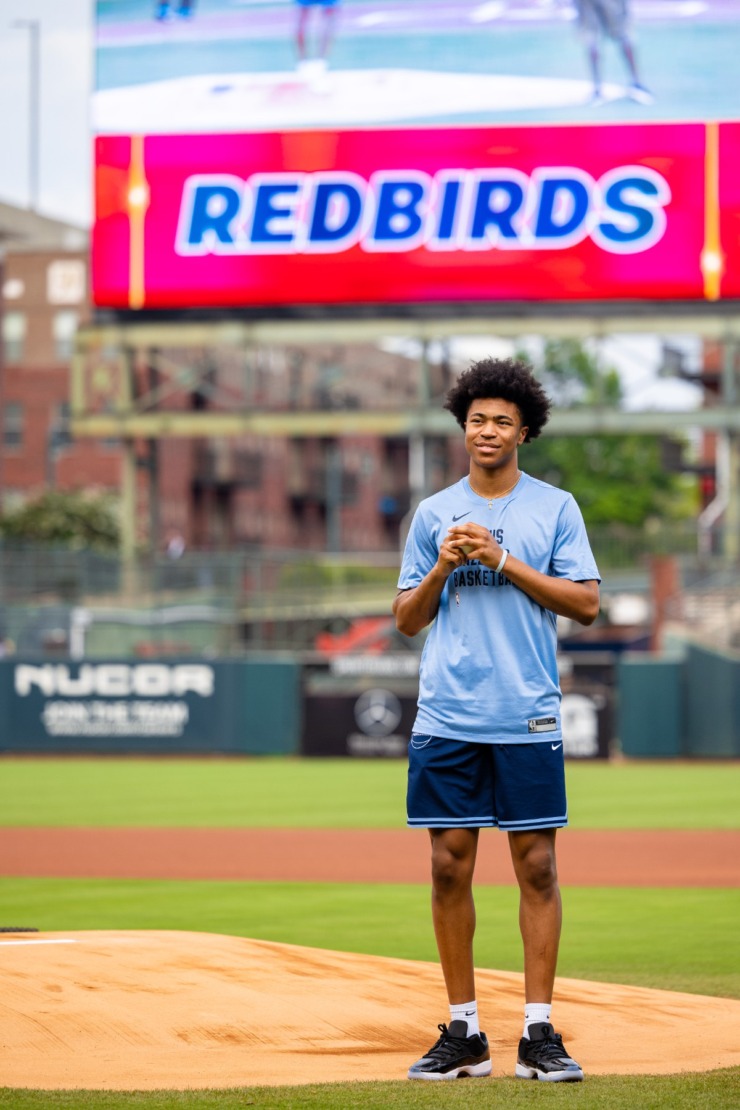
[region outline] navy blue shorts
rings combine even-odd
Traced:
[[[473,828],[497,826],[506,831],[528,831],[563,827],[568,824],[563,751],[563,741],[509,744],[488,744],[447,739],[413,733],[410,741],[407,802],[408,825],[429,828]]]

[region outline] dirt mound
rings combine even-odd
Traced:
[[[102,931],[1,936],[0,971],[4,985],[0,1067],[4,1085],[29,1088],[146,1089],[216,1088],[355,1080],[404,1079],[409,1064],[429,1046],[447,1012],[440,970],[436,964],[374,957],[199,933]],[[679,1060],[689,1071],[740,1065],[740,1046],[731,1033],[740,1026],[740,1001],[559,978],[553,1017],[569,1048],[588,1073],[671,1073]],[[512,1074],[521,1021],[524,988],[519,974],[478,969],[478,1000],[492,1046],[494,1074]],[[404,1010],[388,1023],[388,999],[401,1000]]]

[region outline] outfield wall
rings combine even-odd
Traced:
[[[296,754],[324,757],[404,757],[416,712],[418,656],[408,653],[302,659],[292,655],[222,661],[199,658],[155,660],[110,659],[78,662],[17,657],[0,661],[0,751],[39,753],[173,753]],[[566,756],[579,759],[608,758],[613,738],[613,657],[603,652],[562,659],[564,697],[562,711]]]
[[[651,656],[644,653],[627,653],[619,660],[617,681],[618,697],[617,730],[622,753],[631,757],[740,758],[740,653],[715,650],[687,643],[678,654],[670,656]]]
[[[415,714],[418,659],[409,653],[305,661],[293,655],[269,655],[241,660],[116,660],[79,662],[14,657],[0,661],[0,751],[38,753],[262,754],[349,757],[404,757]],[[605,759],[619,750],[626,756],[653,758],[740,758],[740,653],[724,653],[688,644],[680,654],[660,657],[646,653],[575,653],[561,656],[562,718],[566,755],[572,759]]]
[[[120,660],[75,663],[13,658],[0,662],[0,718],[3,722],[0,750],[34,752],[89,752],[290,754],[298,751],[300,731],[301,667],[294,659],[271,656],[247,661],[166,660],[142,663]]]

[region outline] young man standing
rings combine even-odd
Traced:
[[[296,41],[299,65],[305,64],[308,58],[307,36],[311,10],[322,10],[321,29],[316,61],[324,68],[326,67],[335,27],[339,0],[295,0],[298,7],[298,15],[296,31]]]
[[[641,82],[638,74],[635,50],[629,28],[628,0],[575,0],[578,27],[586,43],[593,85],[591,104],[596,107],[604,103],[601,76],[602,64],[601,43],[606,38],[610,38],[618,45],[630,75],[629,98],[644,105],[652,104],[655,98]]]
[[[399,631],[411,637],[431,624],[421,660],[418,711],[409,747],[408,824],[428,828],[431,840],[433,924],[450,1006],[450,1025],[442,1024],[439,1040],[409,1069],[409,1078],[442,1079],[491,1074],[487,1037],[480,1031],[474,979],[473,942],[475,915],[472,885],[480,827],[496,826],[506,831],[520,894],[519,920],[524,949],[525,1015],[516,1068],[518,1077],[554,1081],[582,1080],[583,1070],[568,1054],[549,1021],[562,917],[555,856],[555,830],[567,824],[557,658],[556,616],[560,614],[588,626],[599,612],[599,577],[580,512],[571,495],[518,470],[518,448],[538,435],[549,417],[549,401],[528,367],[519,361],[485,359],[470,366],[447,395],[446,405],[464,430],[470,475],[420,503],[410,528],[393,609]]]

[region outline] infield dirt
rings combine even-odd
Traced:
[[[0,938],[0,966],[4,987],[0,1067],[5,1086],[44,1089],[176,1089],[298,1084],[334,1081],[404,1079],[409,1065],[436,1039],[443,989],[437,964],[342,953],[215,935],[180,932],[74,932]],[[569,1049],[589,1074],[674,1073],[678,1063],[696,1072],[740,1064],[740,1046],[732,1032],[740,1026],[740,1001],[559,978],[556,989],[557,1024]],[[481,1011],[488,1016],[494,1075],[512,1075],[521,1028],[522,976],[482,968],[476,973]],[[389,1021],[390,998],[394,999],[393,1021]]]

